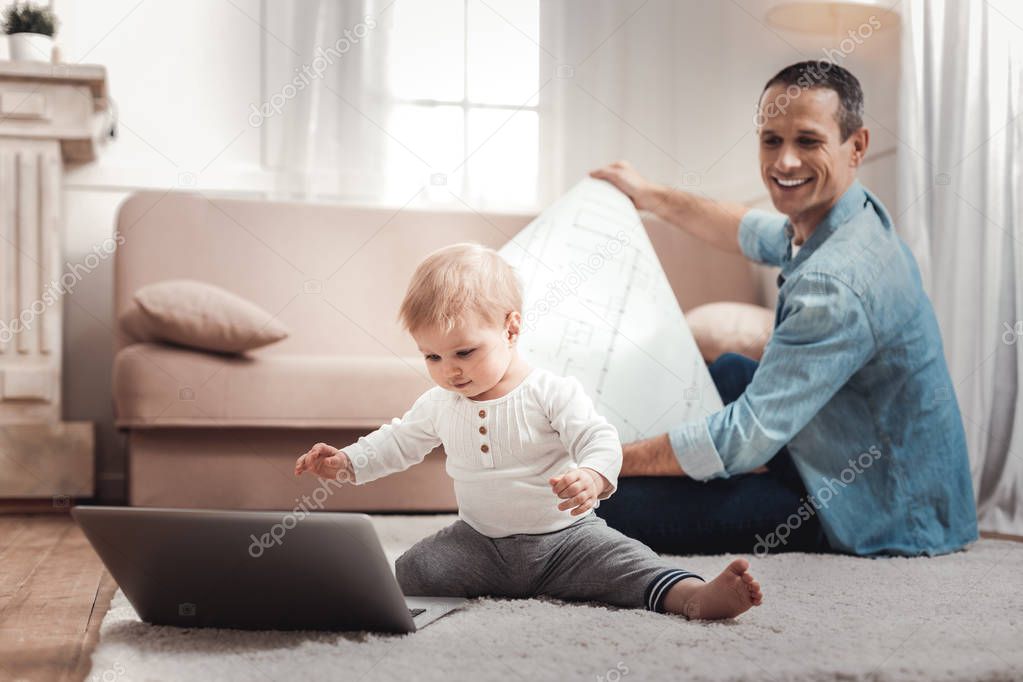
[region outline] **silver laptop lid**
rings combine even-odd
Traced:
[[[288,512],[78,506],[72,509],[73,516],[141,618],[149,623],[191,627],[220,627],[256,629],[369,630],[387,632],[410,632],[416,629],[368,515],[341,513],[300,514]]]

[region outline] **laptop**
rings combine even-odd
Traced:
[[[186,627],[293,630],[348,630],[411,633],[466,603],[466,598],[404,597],[368,515],[353,513],[316,513],[82,506],[75,506],[70,512],[142,620],[152,624]]]

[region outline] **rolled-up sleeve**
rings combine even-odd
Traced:
[[[707,420],[702,420],[695,422],[687,423],[669,432],[669,440],[683,471],[692,478],[702,480],[722,476],[724,472],[724,465],[710,433]]]
[[[789,241],[789,237],[786,231],[787,218],[783,215],[758,209],[751,209],[742,218],[739,228],[739,244],[744,255],[751,260],[768,265],[779,266],[787,253]]]
[[[868,316],[858,295],[844,283],[826,274],[810,273],[793,282],[780,315],[781,320],[765,350],[762,360],[750,384],[737,400],[700,422],[682,425],[668,435],[681,468],[691,477],[700,480],[748,472],[766,463],[804,427],[849,379],[875,353],[876,343]]]

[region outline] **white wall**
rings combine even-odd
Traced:
[[[65,259],[73,264],[112,234],[118,205],[133,190],[145,188],[199,188],[216,192],[258,193],[274,185],[261,165],[262,131],[248,126],[249,104],[261,101],[261,62],[274,28],[260,29],[261,0],[214,2],[195,0],[112,0],[85,4],[58,0],[54,4],[63,26],[59,37],[63,60],[102,64],[108,68],[110,91],[119,113],[119,137],[105,148],[98,162],[69,170],[65,190]],[[766,29],[757,19],[764,10],[759,1],[710,3],[678,2],[673,17],[684,44],[672,53],[678,61],[671,96],[692,103],[691,115],[659,143],[684,150],[696,166],[714,166],[705,179],[709,188],[739,200],[759,200],[764,194],[757,175],[755,140],[747,134],[754,102],[766,77],[788,63],[821,55],[819,41]],[[113,501],[123,498],[123,437],[112,429],[111,384],[113,312],[111,263],[106,262],[69,295],[65,307],[64,417],[98,422],[98,492],[102,499]],[[895,148],[897,140],[883,129],[896,130],[897,52],[892,35],[878,35],[844,62],[864,83],[875,151]],[[863,179],[894,207],[894,153],[863,169]],[[633,27],[622,34],[642,45],[642,16]],[[735,141],[735,146],[723,153],[721,139]]]
[[[759,176],[754,122],[756,103],[766,79],[785,66],[798,61],[832,56],[858,76],[865,90],[867,125],[874,135],[863,178],[870,184],[890,176],[877,168],[894,167],[892,151],[898,143],[891,132],[897,129],[898,25],[879,20],[865,27],[868,38],[803,34],[768,26],[765,19],[767,0],[739,0],[716,3],[680,2],[676,0],[619,0],[587,4],[586,0],[561,0],[560,11],[543,19],[546,69],[563,62],[574,67],[570,78],[555,79],[544,87],[551,121],[563,128],[550,132],[544,142],[551,154],[550,180],[542,188],[548,201],[573,184],[580,175],[611,157],[630,159],[644,175],[662,182],[733,200],[754,201],[767,197]],[[894,205],[894,184],[877,182],[883,200]],[[598,51],[592,46],[605,37]]]

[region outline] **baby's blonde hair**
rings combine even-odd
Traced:
[[[492,324],[502,324],[510,312],[522,310],[522,292],[513,268],[494,250],[475,243],[459,243],[442,248],[429,255],[415,270],[400,309],[399,317],[405,329],[411,332],[424,328],[438,326],[446,332],[450,331],[469,314],[475,313]]]

